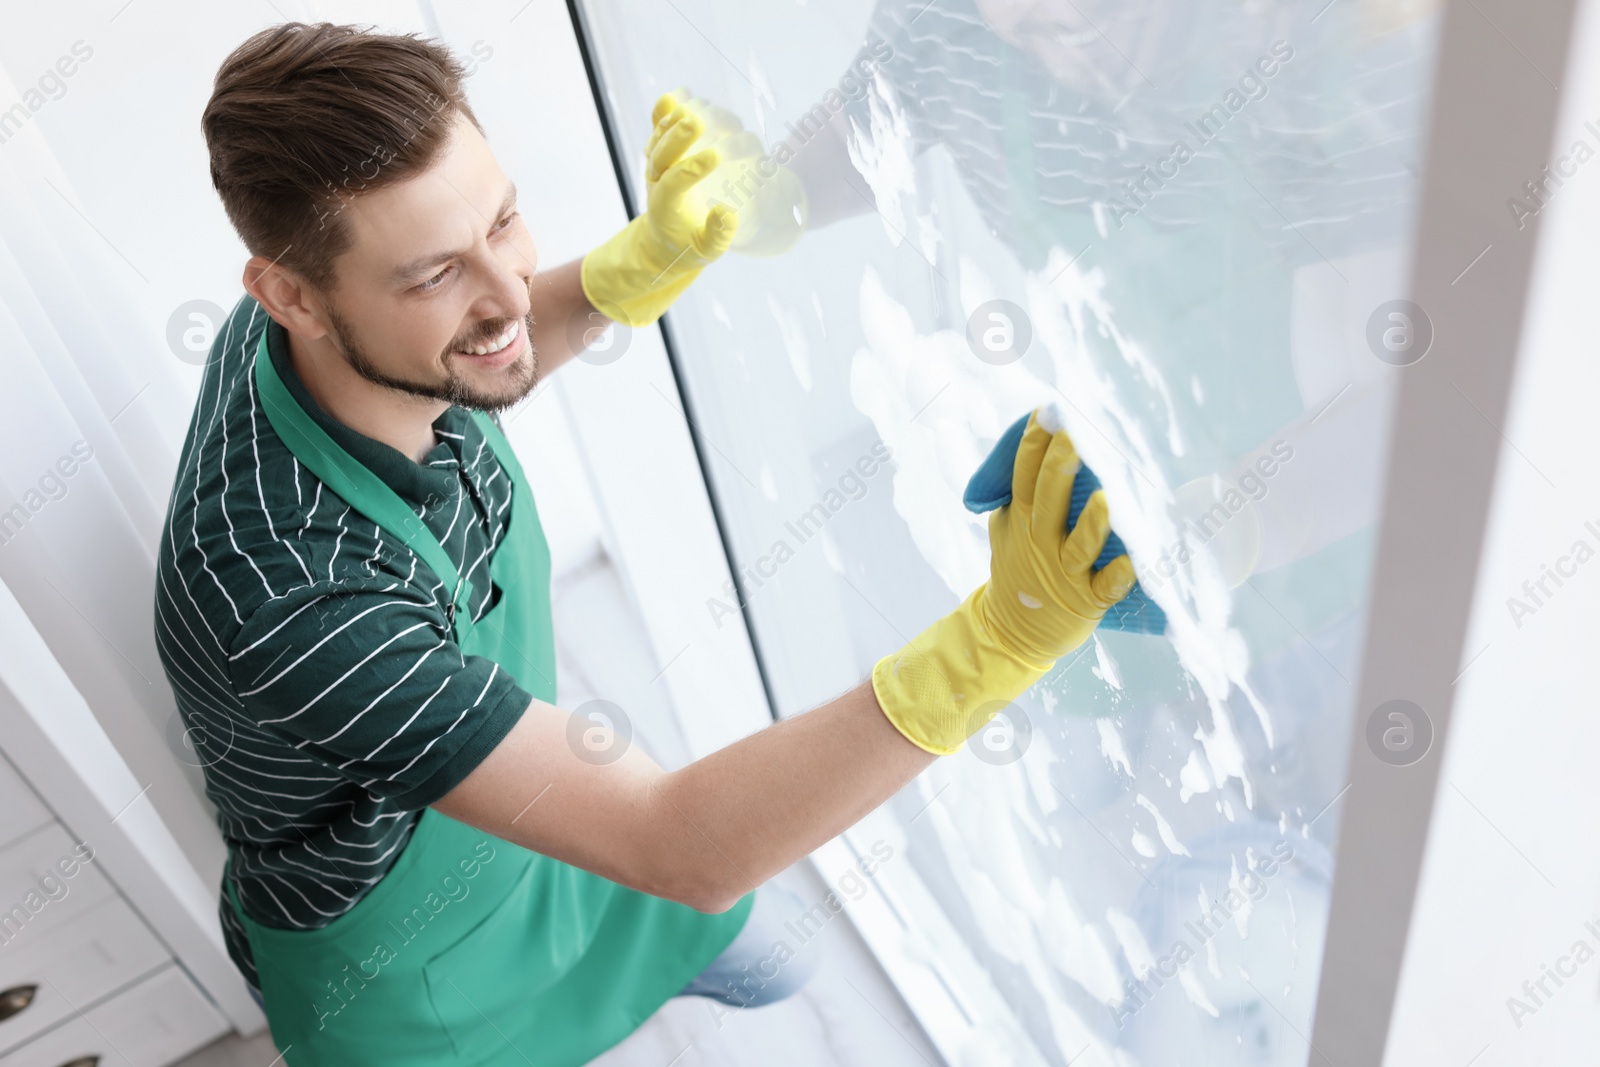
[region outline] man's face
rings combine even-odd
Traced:
[[[482,135],[465,118],[455,115],[450,138],[435,165],[412,179],[343,201],[342,214],[352,236],[351,248],[335,261],[337,287],[324,296],[333,341],[354,369],[370,381],[408,394],[484,410],[501,410],[530,393],[536,381],[537,361],[532,342],[531,283],[538,260],[516,205],[514,186],[502,172]]]

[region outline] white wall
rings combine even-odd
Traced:
[[[1552,197],[1541,218],[1533,281],[1488,530],[1432,825],[1385,1063],[1400,1065],[1431,1063],[1499,1067],[1593,1063],[1600,1036],[1600,719],[1594,698],[1600,687],[1600,492],[1592,435],[1600,378],[1593,340],[1600,328],[1595,288],[1600,278],[1600,162],[1590,161]],[[1600,153],[1600,136],[1583,124],[1600,118],[1600,3],[1581,6],[1551,161],[1567,154],[1578,139]],[[1532,599],[1523,587],[1569,556],[1581,541],[1588,563],[1561,562],[1573,574]],[[1571,975],[1530,994],[1523,988],[1559,964]],[[1586,963],[1569,958],[1581,941]]]

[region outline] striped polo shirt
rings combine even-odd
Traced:
[[[226,872],[247,914],[264,925],[292,930],[323,927],[351,908],[378,883],[404,849],[422,811],[466,777],[517,722],[532,697],[490,659],[462,655],[446,615],[448,591],[420,558],[341,499],[300,463],[276,435],[263,410],[252,367],[263,330],[276,371],[303,408],[342,447],[386,482],[430,529],[474,590],[473,619],[482,618],[499,598],[486,573],[508,526],[513,485],[468,412],[453,406],[434,423],[437,443],[421,464],[340,424],[321,410],[292,370],[286,332],[247,294],[235,307],[213,343],[170,499],[157,570],[155,626],[158,649],[229,851]],[[228,904],[225,888],[219,911],[229,953],[252,985],[259,983],[245,934]]]
[[[1072,259],[1090,276],[1080,343],[1112,385],[1151,407],[1140,415],[1183,427],[1186,478],[1249,450],[1304,412],[1305,402],[1290,354],[1298,269],[1397,244],[1409,232],[1422,151],[1432,28],[1427,21],[1369,40],[1351,4],[1250,5],[1234,0],[1183,0],[1162,16],[1157,58],[1138,71],[1109,44],[1098,51],[1110,77],[1128,80],[1126,94],[1088,93],[1065,84],[1031,51],[1006,42],[983,15],[981,0],[879,0],[851,70],[873,72],[874,87],[842,105],[850,124],[869,140],[905,134],[912,156],[940,147],[989,232],[1007,245],[1023,267],[1053,282],[1064,269],[1046,269],[1051,254]],[[1171,385],[1160,398],[1110,338],[1113,325]],[[1049,34],[1024,22],[1016,34],[1047,42]],[[965,254],[957,229],[939,255]],[[941,213],[922,191],[915,210],[938,218]]]
[[[1292,266],[1393,243],[1407,229],[1422,152],[1433,36],[1427,22],[1368,41],[1352,8],[1309,0],[1272,19],[1239,0],[1191,0],[1168,11],[1159,66],[1141,72],[1125,97],[1078,92],[1056,80],[1035,56],[1002,40],[972,0],[879,0],[852,70],[880,72],[918,154],[937,143],[950,152],[962,182],[993,233],[1017,247],[1030,270],[1042,265],[1026,233],[1055,212],[1085,221],[1084,234],[1113,235],[1121,226],[1119,211],[1137,210],[1140,220],[1159,231],[1177,231],[1226,216],[1272,246]],[[872,93],[845,102],[850,119],[862,131],[874,130]],[[1125,74],[1113,45],[1103,56],[1115,77]],[[1260,78],[1256,60],[1271,56],[1274,75]],[[1194,155],[1181,165],[1172,159],[1180,141]],[[1245,74],[1256,75],[1250,98],[1238,86]]]

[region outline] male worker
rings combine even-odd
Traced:
[[[206,778],[230,852],[220,910],[230,952],[258,994],[289,1065],[580,1064],[617,1042],[673,994],[719,993],[763,883],[878,806],[941,754],[948,754],[1087,636],[1134,579],[1126,556],[1094,572],[1110,520],[1097,493],[1070,534],[1063,529],[1077,458],[1067,435],[1035,414],[1015,462],[1012,505],[993,513],[991,579],[842,697],[669,774],[636,748],[602,767],[568,745],[570,714],[556,707],[546,548],[520,463],[492,418],[572,356],[564,324],[595,309],[633,326],[651,323],[729,243],[738,220],[728,211],[694,217],[683,195],[716,164],[715,154],[684,155],[701,122],[668,96],[655,108],[646,212],[582,260],[540,272],[515,199],[462,92],[460,64],[431,41],[288,23],[253,36],[224,62],[203,118],[214,185],[250,254],[243,298],[213,346],[169,506],[155,595],[158,645],[187,727],[208,740]]]

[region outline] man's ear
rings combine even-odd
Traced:
[[[244,288],[268,313],[288,331],[306,340],[319,340],[328,333],[323,302],[303,279],[277,262],[261,256],[253,256],[245,264],[242,279]]]

